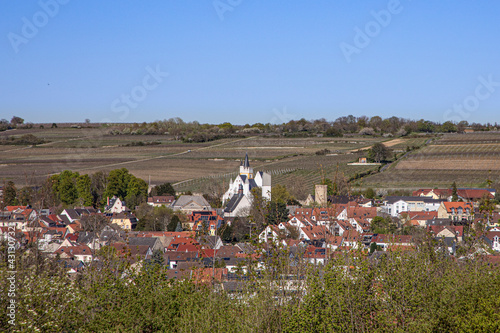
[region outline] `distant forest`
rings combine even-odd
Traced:
[[[447,121],[443,123],[434,122],[422,119],[414,120],[396,117],[384,118],[377,116],[372,117],[347,115],[340,117],[333,121],[329,121],[325,119],[309,120],[303,119],[290,121],[282,124],[260,123],[237,125],[227,122],[220,124],[201,124],[197,121],[186,122],[179,118],[173,118],[148,123],[92,124],[87,118],[85,126],[103,126],[110,127],[110,134],[117,135],[171,135],[177,140],[185,142],[205,142],[225,138],[243,137],[256,134],[273,135],[288,137],[305,137],[316,136],[341,137],[345,135],[389,136],[408,136],[417,134],[444,133],[462,133],[467,129],[477,131],[490,131],[498,129],[498,125],[489,123],[483,124],[464,121],[457,122]],[[43,127],[43,124],[25,123],[23,118],[15,116],[9,121],[5,119],[0,120],[0,131],[16,128],[26,128]],[[58,127],[55,123],[50,127]]]

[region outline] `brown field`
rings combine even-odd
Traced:
[[[102,127],[78,129],[67,127],[41,129],[37,128],[0,132],[0,139],[11,136],[20,136],[26,134],[32,134],[51,142],[35,146],[0,145],[0,181],[12,180],[19,186],[41,182],[50,175],[66,170],[76,171],[82,173],[91,173],[125,167],[134,175],[156,184],[167,182],[188,184],[190,179],[197,183],[206,177],[224,177],[238,170],[239,162],[247,152],[253,167],[260,170],[268,170],[274,172],[277,178],[286,170],[299,170],[310,169],[319,176],[320,165],[328,172],[337,157],[315,155],[316,151],[326,149],[339,154],[350,150],[368,146],[383,138],[279,138],[260,136],[236,139],[225,139],[207,143],[184,143],[177,141],[166,135],[110,135],[111,128]],[[346,154],[341,160],[351,162],[358,157]],[[144,142],[145,146],[126,146],[138,142]],[[160,143],[153,145],[146,145],[151,142]]]
[[[125,167],[136,176],[148,181],[153,185],[165,182],[175,183],[178,190],[198,190],[208,179],[225,183],[238,172],[239,162],[247,152],[254,170],[264,170],[272,173],[274,184],[284,184],[298,177],[305,181],[309,190],[324,177],[332,179],[342,176],[349,178],[362,173],[376,170],[378,166],[347,166],[367,153],[359,150],[381,141],[396,151],[404,151],[407,147],[420,146],[424,147],[409,154],[383,172],[356,180],[353,185],[361,187],[414,187],[423,184],[447,184],[456,179],[458,183],[479,185],[490,179],[500,179],[500,133],[478,133],[463,135],[445,135],[425,146],[433,138],[429,137],[399,138],[395,139],[363,137],[329,138],[290,138],[259,136],[235,139],[226,139],[205,143],[181,143],[166,135],[110,135],[111,128],[100,127],[75,129],[67,127],[0,132],[0,139],[7,136],[33,134],[50,142],[36,146],[0,145],[0,181],[12,180],[19,186],[44,180],[47,176],[66,170],[91,173]],[[315,151],[330,149],[330,155],[316,155]],[[145,146],[126,146],[138,142],[143,142]]]
[[[461,186],[485,186],[488,180],[495,182],[500,182],[500,132],[486,132],[484,133],[462,134],[451,134],[445,135],[431,144],[410,154],[382,173],[368,177],[364,181],[365,186],[384,187],[399,187],[407,186],[411,187],[444,185],[449,186],[454,180]]]

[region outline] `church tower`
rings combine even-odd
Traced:
[[[253,168],[250,167],[249,163],[248,154],[246,153],[244,162],[240,163],[240,175],[244,175],[248,177],[248,179],[253,179]]]

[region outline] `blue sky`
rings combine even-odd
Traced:
[[[444,0],[440,1],[394,0],[353,1],[349,0],[284,1],[216,0],[84,1],[70,0],[14,1],[2,0],[0,5],[0,117],[9,119],[15,114],[30,122],[80,122],[87,118],[94,122],[139,122],[180,117],[186,121],[196,120],[202,123],[279,123],[301,118],[334,120],[342,115],[420,118],[443,122],[447,120],[477,122],[497,122],[500,109],[500,1]]]

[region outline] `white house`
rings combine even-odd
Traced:
[[[115,196],[112,196],[114,197],[110,199],[108,196],[107,200],[107,204],[105,207],[105,211],[109,213],[120,213],[126,211],[127,208],[124,201],[123,201],[119,198]]]
[[[435,199],[424,197],[413,197],[393,196],[389,196],[384,199],[383,206],[381,206],[381,210],[386,213],[396,218],[401,212],[430,211],[437,211],[440,205],[444,200]]]

